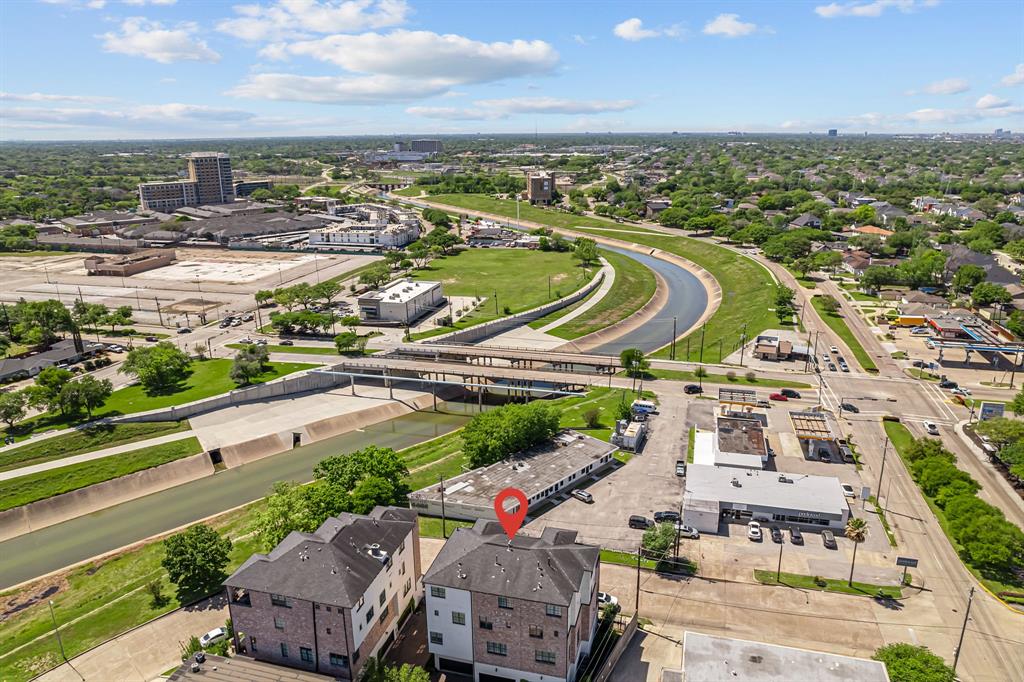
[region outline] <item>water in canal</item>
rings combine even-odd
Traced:
[[[313,467],[325,457],[353,451],[371,445],[402,449],[450,432],[462,426],[476,410],[475,404],[439,403],[439,412],[416,412],[358,430],[323,440],[84,516],[38,530],[0,543],[0,589],[22,582],[117,548],[261,498],[268,493],[274,482],[282,480],[311,481]]]

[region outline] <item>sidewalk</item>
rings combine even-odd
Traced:
[[[609,264],[605,263],[601,270],[595,276],[603,272],[604,278],[601,284],[591,298],[581,306],[570,313],[553,321],[537,330],[543,334],[566,323],[578,317],[600,302],[610,290],[614,283],[616,274],[614,268]]]
[[[7,480],[40,472],[59,468],[153,446],[184,439],[198,435],[193,430],[178,432],[146,440],[137,441],[104,449],[63,458],[17,469],[0,472],[0,481]]]

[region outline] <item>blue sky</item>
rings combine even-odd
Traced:
[[[1019,0],[811,0],[807,2],[667,2],[335,0],[238,0],[6,0],[0,3],[0,139],[94,139],[398,133],[633,131],[818,131],[835,126],[846,132],[990,131],[996,127],[1024,129],[1024,4]]]

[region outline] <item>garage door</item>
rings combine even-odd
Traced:
[[[439,665],[442,670],[460,674],[473,675],[474,667],[472,663],[439,657]]]
[[[479,678],[479,682],[516,682],[516,680],[510,678],[487,674],[480,673]]]

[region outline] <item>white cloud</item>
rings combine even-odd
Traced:
[[[679,37],[682,33],[681,28],[677,25],[673,25],[665,28],[651,29],[645,28],[641,19],[635,17],[626,20],[616,25],[613,29],[613,34],[622,39],[629,41],[637,41],[660,37]]]
[[[1024,63],[1016,65],[1014,72],[1002,78],[1001,83],[1007,86],[1012,86],[1024,84]]]
[[[45,4],[59,5],[77,9],[87,8],[88,9],[104,9],[108,4],[108,0],[39,0]],[[176,4],[177,0],[119,0],[121,4],[132,6],[142,6],[146,5],[159,6],[166,6]]]
[[[989,100],[987,96],[981,98],[974,107],[954,108],[923,108],[904,113],[885,114],[874,112],[857,115],[827,119],[786,121],[780,126],[785,129],[798,130],[820,130],[833,127],[838,127],[856,131],[867,130],[894,131],[917,129],[934,131],[941,126],[977,123],[1024,114],[1024,107],[1016,106],[1007,101],[996,98]]]
[[[450,107],[415,106],[406,109],[406,113],[429,118],[452,120],[484,120],[503,119],[515,114],[550,114],[573,115],[624,111],[635,107],[636,102],[632,100],[577,100],[549,97],[536,97],[532,98],[511,98],[476,100],[473,106],[464,108]]]
[[[65,126],[118,127],[125,125],[145,125],[180,124],[192,122],[238,122],[253,119],[255,114],[239,110],[178,103],[168,103],[155,105],[141,105],[122,110],[114,110],[79,108],[42,108],[14,107],[0,110],[0,117],[12,121],[24,121],[42,124],[56,124]]]
[[[307,37],[313,34],[349,33],[395,26],[405,23],[411,10],[405,0],[279,0],[269,7],[257,4],[237,5],[233,8],[239,17],[219,21],[217,30],[251,42]]]
[[[895,9],[902,13],[910,13],[918,9],[932,7],[938,4],[938,0],[875,0],[871,2],[849,2],[841,3],[833,2],[827,5],[821,5],[814,8],[815,13],[824,18],[851,17],[873,18],[880,16],[890,8]]]
[[[739,20],[739,15],[734,13],[724,13],[719,15],[705,25],[702,32],[707,35],[714,35],[733,38],[749,35],[758,30],[757,24],[747,22],[743,22]]]
[[[587,38],[580,34],[575,34],[571,37],[575,43],[582,45],[587,45],[590,39]]]
[[[970,84],[966,79],[960,78],[948,78],[927,84],[920,91],[916,90],[910,90],[905,93],[908,95],[927,94],[942,95],[950,95],[962,93],[970,89]]]
[[[1010,101],[992,94],[986,94],[977,100],[975,107],[979,109],[995,109],[1010,106]]]
[[[95,96],[72,95],[41,93],[13,93],[0,91],[0,101],[41,102],[63,102],[86,103],[95,103],[107,101],[113,101],[114,98]]]
[[[413,106],[405,109],[406,113],[420,117],[445,120],[486,120],[503,117],[495,113],[477,108],[440,107],[432,106]]]
[[[167,6],[176,4],[177,0],[122,0],[123,3],[127,5],[138,6],[150,5],[159,6]]]
[[[263,73],[249,76],[244,81],[227,91],[227,95],[244,98],[278,100],[350,105],[381,104],[391,102],[404,102],[445,93],[450,86],[449,82],[430,79],[402,78],[390,76],[300,76],[284,73]]]
[[[159,23],[140,17],[132,17],[124,20],[119,33],[109,32],[99,36],[103,41],[103,47],[106,52],[142,57],[166,64],[181,61],[195,61],[216,62],[220,60],[220,55],[208,47],[204,40],[194,37],[198,29],[197,25],[191,22],[180,23],[174,28],[165,28]]]

